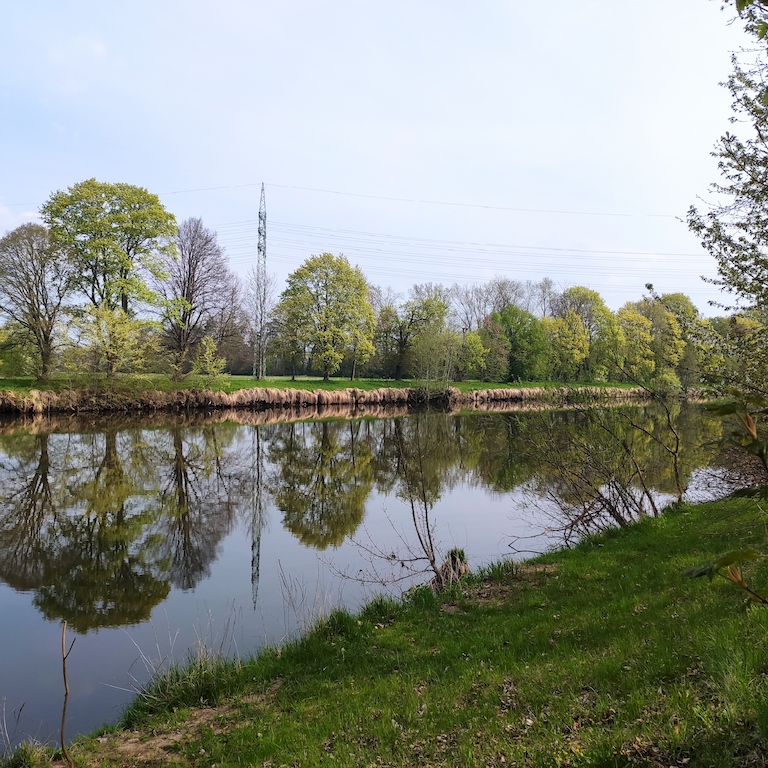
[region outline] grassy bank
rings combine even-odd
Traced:
[[[486,409],[493,403],[526,403],[553,406],[574,402],[597,401],[622,402],[644,397],[645,391],[638,388],[598,386],[573,386],[563,387],[523,385],[513,388],[486,385],[480,382],[464,382],[461,389],[455,387],[427,392],[407,381],[397,382],[367,379],[356,382],[340,379],[325,381],[321,379],[269,379],[256,382],[249,377],[206,379],[190,378],[183,382],[174,382],[164,377],[123,377],[114,379],[89,379],[80,381],[53,379],[37,388],[31,380],[0,380],[0,412],[21,415],[101,413],[115,412],[132,413],[211,411],[226,409],[271,410],[333,407],[378,409],[394,405],[417,409],[428,406],[454,411],[464,407]]]
[[[356,617],[336,612],[302,640],[247,661],[222,665],[205,660],[155,684],[126,714],[123,730],[79,741],[70,748],[77,765],[290,766],[496,766],[758,766],[768,759],[768,607],[745,608],[744,594],[725,580],[691,580],[681,572],[730,548],[765,545],[765,515],[753,501],[730,501],[687,507],[520,565],[498,566],[435,598],[427,588],[416,589],[401,603],[377,599]],[[750,581],[768,586],[768,567],[758,561],[749,572]],[[32,761],[45,758],[30,752],[17,756]]]
[[[294,380],[287,376],[276,376],[258,380],[250,376],[225,376],[214,378],[199,376],[190,376],[181,381],[176,381],[164,375],[121,375],[109,380],[104,376],[74,376],[54,375],[47,382],[31,377],[0,377],[0,391],[8,391],[23,395],[33,391],[49,391],[58,393],[70,390],[108,391],[117,393],[166,392],[201,388],[228,393],[259,387],[281,389],[299,389],[307,391],[337,391],[352,388],[367,391],[385,388],[411,388],[420,386],[417,380],[367,379],[356,379],[352,382],[347,378],[333,377],[328,382],[319,377],[299,376]],[[551,382],[516,382],[516,384],[473,381],[451,383],[462,393],[488,389],[501,389],[513,386],[517,388],[552,388],[559,386]],[[611,387],[629,387],[623,384],[605,384]]]

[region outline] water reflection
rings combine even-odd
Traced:
[[[711,461],[720,423],[700,409],[677,404],[666,410],[657,406],[551,412],[454,415],[435,413],[376,420],[309,421],[242,426],[231,421],[251,414],[233,414],[208,422],[121,425],[107,421],[103,427],[60,432],[54,424],[36,423],[34,430],[6,428],[0,435],[0,578],[17,591],[32,591],[35,605],[48,620],[65,620],[78,632],[143,622],[172,589],[191,590],[209,576],[223,540],[243,520],[251,536],[251,578],[254,605],[258,599],[262,532],[274,507],[284,528],[306,546],[320,550],[336,547],[359,531],[371,493],[392,494],[410,506],[414,538],[404,543],[414,557],[436,571],[441,555],[434,546],[432,510],[443,494],[459,485],[490,488],[500,493],[525,486],[534,503],[555,502],[553,526],[568,539],[607,525],[624,525],[645,514],[656,514],[662,494],[681,495],[696,470]]]
[[[269,443],[268,458],[274,469],[267,485],[276,505],[283,512],[282,523],[304,544],[321,550],[331,546],[337,546],[361,524],[365,510],[365,503],[373,486],[373,475],[371,466],[372,450],[369,439],[370,433],[361,430],[361,421],[335,422],[322,421],[287,425]]]
[[[646,515],[657,515],[662,504],[672,500],[682,501],[696,469],[707,466],[717,454],[716,444],[721,432],[721,422],[704,411],[676,403],[656,403],[649,406],[623,409],[577,409],[561,414],[537,413],[522,424],[518,444],[522,446],[532,471],[527,487],[529,501],[541,508],[540,499],[549,502],[549,514],[552,519],[551,529],[560,532],[566,544],[586,534],[614,526],[626,526]]]

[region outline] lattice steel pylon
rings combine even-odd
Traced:
[[[253,369],[253,376],[257,379],[263,379],[265,374],[265,343],[267,292],[266,243],[266,227],[267,219],[265,197],[265,186],[262,182],[258,220],[258,238],[256,276],[255,339]]]

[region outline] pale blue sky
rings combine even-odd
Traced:
[[[552,278],[561,287],[579,284],[598,290],[613,309],[640,296],[647,281],[662,291],[685,291],[708,314],[707,300],[719,295],[698,276],[714,273],[714,264],[678,220],[717,177],[711,149],[729,125],[729,95],[718,85],[730,72],[730,52],[751,42],[716,0],[552,0],[545,4],[516,0],[436,0],[247,2],[242,0],[135,0],[127,5],[90,0],[37,0],[33,3],[4,2],[0,8],[0,148],[0,233],[35,217],[38,206],[54,191],[88,178],[136,184],[155,192],[179,219],[197,215],[218,232],[236,271],[244,275],[256,254],[256,221],[261,181],[267,184],[268,260],[280,283],[313,252],[343,252],[374,283],[404,292],[415,282],[469,283],[501,274],[518,279]]]

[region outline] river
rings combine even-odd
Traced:
[[[86,421],[38,419],[0,422],[0,641],[0,750],[23,739],[58,741],[64,690],[62,675],[62,623],[67,622],[69,642],[67,736],[72,737],[119,718],[121,710],[153,672],[201,651],[246,656],[295,636],[318,616],[339,605],[354,609],[379,590],[396,594],[415,582],[428,582],[450,547],[464,548],[471,567],[576,541],[583,533],[658,513],[666,501],[718,483],[715,442],[721,424],[699,407],[675,405],[667,411],[646,405],[610,409],[452,415],[433,413],[398,417],[258,423],[242,412],[136,420],[107,416]]]

